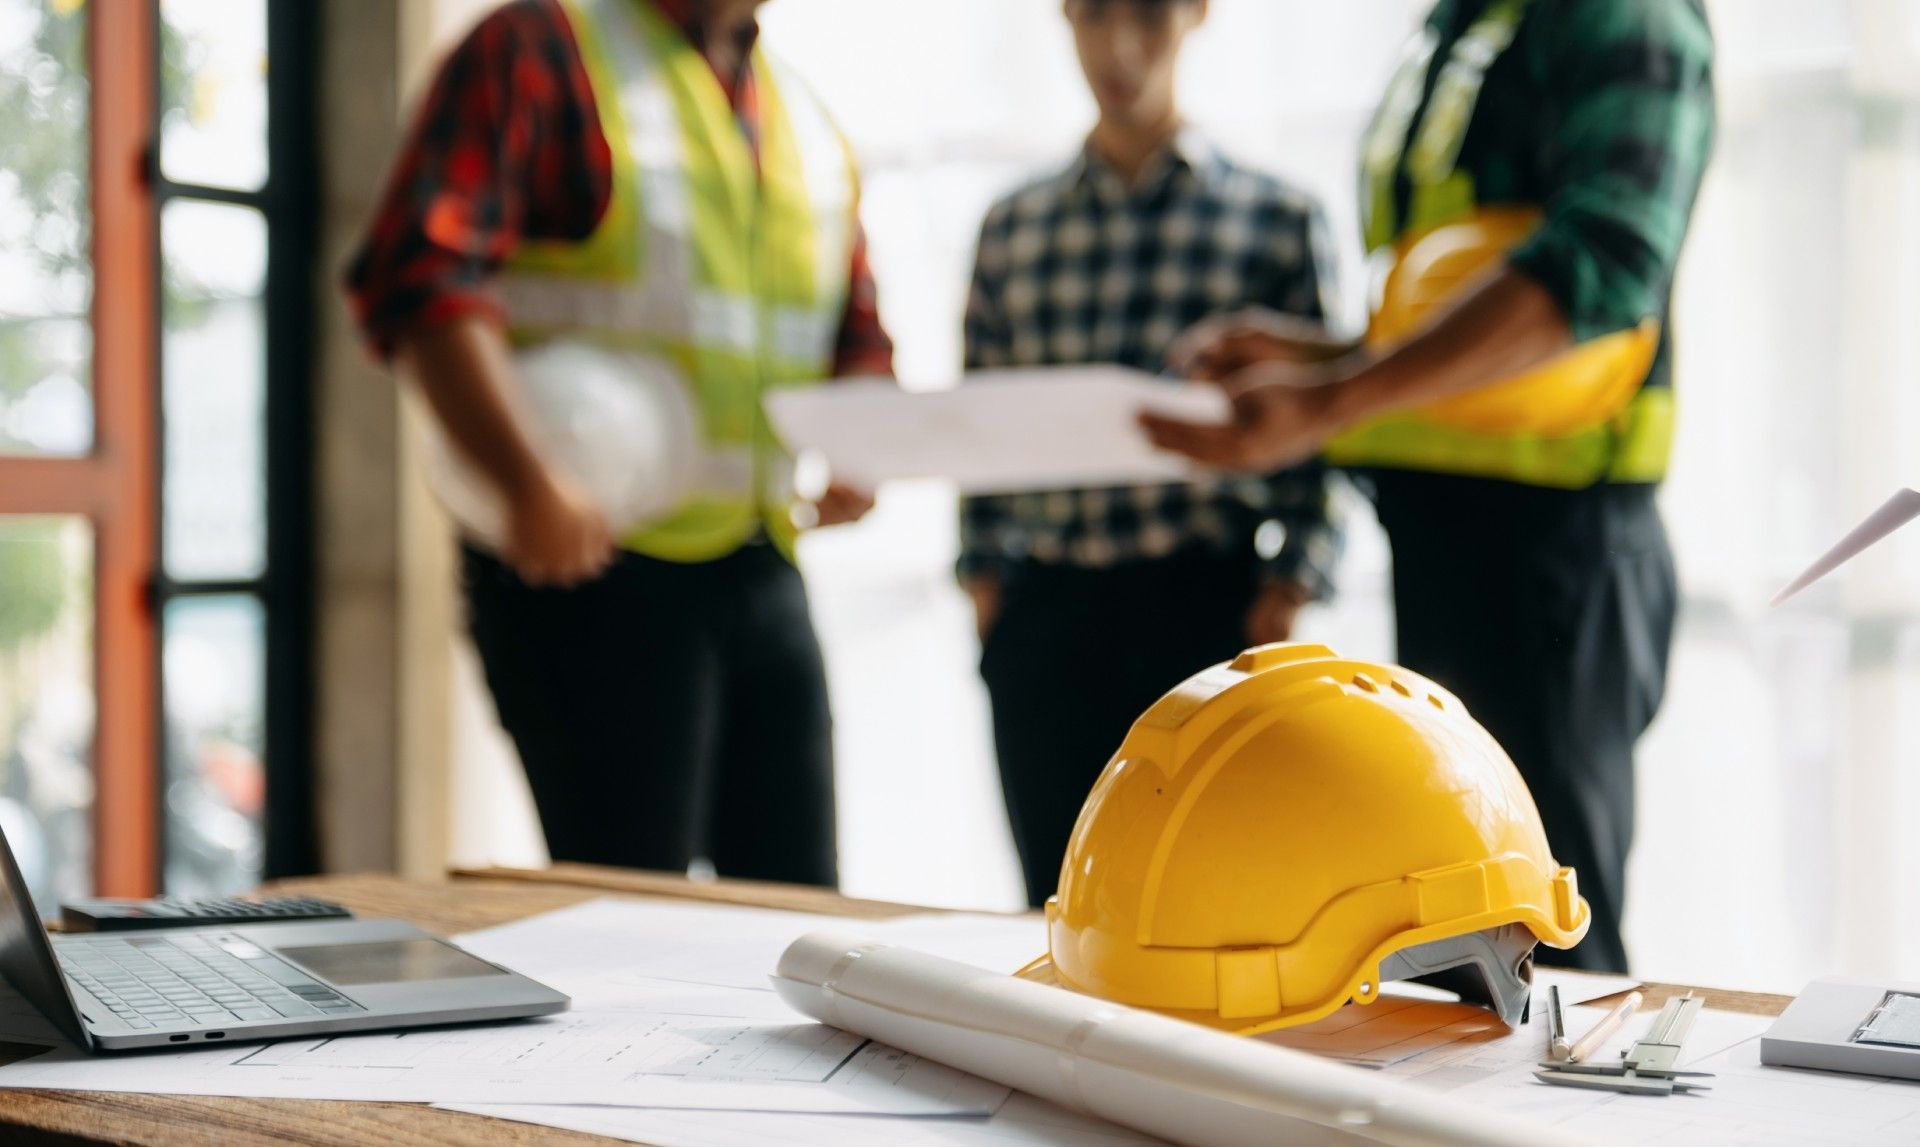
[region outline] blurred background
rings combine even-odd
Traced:
[[[448,525],[419,481],[414,409],[357,350],[336,289],[342,257],[363,224],[414,93],[487,0],[0,0],[0,821],[43,901],[88,892],[224,893],[293,871],[543,862],[527,792],[459,628]],[[1709,0],[1718,40],[1719,141],[1682,266],[1674,319],[1682,428],[1663,502],[1680,561],[1685,604],[1669,694],[1640,755],[1640,826],[1627,921],[1636,972],[1646,977],[1791,991],[1817,973],[1920,974],[1920,529],[1774,612],[1773,590],[1897,486],[1920,483],[1920,13],[1911,0]],[[1057,5],[1049,0],[773,0],[763,16],[767,44],[813,81],[856,146],[881,304],[907,386],[950,386],[960,370],[960,310],[978,223],[992,197],[1070,155],[1093,118]],[[842,871],[850,895],[1011,909],[1022,899],[994,771],[970,607],[953,582],[954,497],[932,484],[889,487],[868,521],[807,539],[801,553],[830,667],[839,758]],[[1182,76],[1187,111],[1232,152],[1316,192],[1345,240],[1342,323],[1364,317],[1352,176],[1357,138],[1401,42],[1425,8],[1412,0],[1217,0]],[[1301,634],[1357,656],[1392,659],[1388,554],[1364,504],[1355,499],[1338,601],[1308,611]]]

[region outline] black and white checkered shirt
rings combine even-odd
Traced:
[[[1191,324],[1213,313],[1255,304],[1310,318],[1324,317],[1323,295],[1331,292],[1331,255],[1324,219],[1313,198],[1272,177],[1237,166],[1189,128],[1131,186],[1089,147],[1063,171],[1024,187],[993,205],[982,228],[966,319],[966,357],[969,370],[1111,362],[1159,374],[1170,343]],[[974,497],[962,503],[960,575],[997,572],[1022,561],[1101,568],[1202,547],[1263,562],[1269,575],[1298,583],[1318,598],[1328,595],[1341,536],[1330,516],[1325,468],[1313,463],[1264,478]]]

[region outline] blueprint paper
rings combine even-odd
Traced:
[[[1449,1093],[1465,1101],[1518,1112],[1556,1128],[1575,1128],[1613,1142],[1679,1147],[1707,1144],[1723,1147],[1783,1147],[1813,1144],[1859,1147],[1920,1142],[1920,1083],[1762,1066],[1758,1060],[1759,1036],[1772,1022],[1771,1018],[1702,1010],[1686,1045],[1695,1047],[1699,1022],[1713,1016],[1719,1039],[1744,1026],[1747,1037],[1716,1053],[1686,1059],[1683,1067],[1710,1072],[1709,1091],[1695,1095],[1668,1097],[1628,1096],[1523,1081],[1515,1070],[1458,1086]],[[1637,1036],[1645,1022],[1626,1025]]]
[[[525,1106],[449,1106],[453,1110],[576,1131],[662,1147],[1148,1147],[1165,1142],[1081,1115],[1017,1092],[992,1117],[909,1118],[872,1116],[803,1115],[733,1111],[678,1111],[632,1108]]]
[[[767,975],[786,942],[799,932],[840,918],[735,907],[603,899],[456,938],[465,948],[565,991],[575,999],[574,1011],[536,1020],[127,1056],[89,1056],[65,1047],[0,1067],[0,1087],[430,1102],[616,1104],[850,1113],[989,1114],[1006,1098],[1008,1088],[810,1023],[775,997]]]
[[[789,942],[805,932],[848,926],[845,917],[698,903],[656,902],[603,898],[457,937],[463,948],[548,984],[578,999],[608,975],[679,981],[689,984],[771,991],[770,973]],[[863,931],[992,970],[1012,972],[1046,951],[1045,919],[1038,914],[927,913],[859,923]]]
[[[1388,1077],[1175,1020],[844,933],[816,933],[798,939],[780,959],[775,984],[788,1003],[815,1018],[1005,1084],[1040,1098],[1171,1142],[1217,1147],[1381,1143],[1412,1147],[1533,1147],[1540,1143],[1594,1143],[1576,1131],[1555,1131]]]
[[[983,494],[1190,481],[1207,473],[1182,457],[1155,449],[1136,420],[1147,409],[1202,422],[1225,422],[1228,400],[1217,389],[1165,379],[1120,366],[1075,366],[975,373],[953,390],[909,393],[890,380],[849,380],[826,386],[773,392],[766,397],[767,413],[789,449],[821,453],[837,479],[869,488],[894,479],[947,479],[964,493]]]
[[[1007,1089],[878,1044],[794,1017],[779,1023],[745,1023],[719,1018],[614,1010],[584,1010],[528,1021],[251,1045],[237,1044],[187,1052],[96,1057],[65,1047],[0,1067],[0,1087],[172,1094],[415,1102],[617,1104],[780,1111],[916,1114],[989,1114],[1003,1102]]]

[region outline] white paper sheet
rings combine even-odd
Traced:
[[[1116,366],[1087,366],[976,373],[952,390],[913,393],[888,380],[847,380],[830,386],[773,392],[765,399],[769,417],[790,449],[820,452],[837,478],[870,487],[894,479],[935,478],[951,480],[967,493],[1000,493],[1190,480],[1201,472],[1183,458],[1155,449],[1135,421],[1147,408],[1200,421],[1225,421],[1228,405],[1220,392]]]
[[[1816,582],[1920,515],[1920,491],[1900,489],[1884,503],[1772,598],[1770,605],[1778,606],[1808,586]]]
[[[928,913],[883,921],[871,929],[863,923],[860,928],[890,942],[990,970],[1012,974],[1047,952],[1048,937],[1043,914],[997,915],[969,913]],[[840,920],[837,926],[845,928],[848,921]]]
[[[1373,1073],[896,947],[841,933],[802,936],[781,957],[775,983],[783,998],[808,1015],[1148,1134],[1205,1147],[1265,1147],[1278,1142],[1305,1144],[1387,1143],[1408,1147],[1531,1147],[1543,1143],[1590,1142],[1576,1132],[1545,1133],[1538,1127]]]
[[[458,1110],[672,1147],[837,1147],[1105,1147],[1162,1142],[1072,1113],[1017,1091],[993,1118],[920,1119],[603,1108],[459,1106]],[[1704,1112],[1696,1103],[1712,1105],[1713,1092],[1679,1101],[1554,1087],[1540,1083],[1532,1074],[1543,1053],[1544,1032],[1530,1025],[1497,1039],[1451,1043],[1396,1062],[1384,1072],[1431,1090],[1446,1091],[1496,1110],[1531,1115],[1584,1132],[1624,1142],[1713,1143],[1750,1141],[1761,1143],[1820,1141],[1820,1120],[1796,1120],[1788,1134],[1751,1130],[1752,1104]],[[1729,1062],[1720,1054],[1753,1038],[1769,1024],[1768,1019],[1707,1009],[1700,1013],[1687,1039],[1688,1064]],[[1901,1088],[1866,1111],[1867,1129],[1847,1127],[1840,1142],[1905,1142],[1911,1111]],[[1597,1052],[1599,1058],[1612,1058],[1643,1034],[1654,1013],[1649,1010],[1623,1026]],[[1608,1008],[1567,1006],[1568,1030],[1577,1035],[1602,1018]],[[1730,1071],[1732,1085],[1743,1090],[1756,1066]],[[1606,985],[1603,976],[1568,976],[1594,982],[1577,992]],[[1760,1081],[1769,1088],[1782,1084],[1778,1078]]]
[[[1758,1060],[1759,1035],[1772,1021],[1767,1018],[1704,1010],[1687,1041],[1688,1048],[1706,1047],[1743,1028],[1748,1036],[1714,1054],[1687,1057],[1685,1067],[1712,1073],[1708,1091],[1686,1096],[1658,1097],[1636,1096],[1545,1085],[1512,1072],[1472,1081],[1451,1091],[1460,1100],[1517,1112],[1559,1128],[1574,1127],[1612,1142],[1682,1147],[1711,1143],[1717,1147],[1783,1147],[1810,1144],[1853,1146],[1920,1143],[1920,1083],[1765,1067]],[[1701,1020],[1712,1024],[1708,1032],[1699,1031]],[[1628,1024],[1632,1036],[1645,1026]]]
[[[608,1009],[579,1011],[522,1022],[138,1055],[92,1056],[64,1047],[0,1068],[0,1087],[370,1101],[651,1105],[667,1107],[926,1115],[991,1113],[1005,1100],[1007,1088],[793,1016],[774,1023]]]
[[[1499,1039],[1467,1040],[1429,1050],[1386,1066],[1385,1073],[1435,1090],[1452,1091],[1483,1085],[1512,1091],[1515,1101],[1507,1104],[1494,1091],[1472,1093],[1477,1103],[1483,1099],[1502,1109],[1530,1110],[1540,1088],[1573,1093],[1576,1089],[1546,1085],[1532,1075],[1546,1052],[1545,1024],[1533,1023]],[[1748,1038],[1767,1021],[1741,1014],[1705,1009],[1698,1014],[1686,1040],[1685,1057],[1690,1060],[1716,1054]],[[1644,1010],[1613,1033],[1591,1057],[1597,1062],[1616,1057],[1646,1033],[1657,1012]],[[1569,1036],[1576,1039],[1610,1011],[1604,1006],[1567,1007],[1566,1013]],[[1603,1092],[1579,1096],[1583,1102]]]
[[[503,964],[572,995],[575,985],[611,974],[758,990],[770,989],[768,974],[787,942],[804,931],[844,924],[843,917],[696,903],[663,903],[603,898],[457,937],[459,944],[481,957]]]
[[[845,922],[842,918],[726,906],[602,899],[455,938],[463,947],[566,991],[576,1002],[571,1013],[529,1021],[128,1056],[87,1056],[65,1047],[0,1068],[0,1087],[432,1102],[619,1104],[847,1113],[990,1114],[1005,1100],[1008,1088],[813,1024],[778,999],[767,976],[789,939],[810,928]],[[1030,917],[982,917],[972,929],[929,916],[905,919],[900,929],[952,950],[1023,949]]]
[[[603,898],[458,937],[461,946],[580,998],[609,976],[667,980],[710,986],[771,990],[769,975],[788,943],[805,932],[847,926],[845,917],[695,903],[663,903]],[[886,920],[860,922],[862,931],[961,961],[1010,972],[1046,952],[1045,920],[1037,914],[1007,915],[956,913],[926,913]]]
[[[665,1147],[1148,1147],[1165,1142],[1071,1112],[1017,1092],[991,1117],[900,1118],[872,1116],[801,1115],[726,1111],[674,1111],[633,1108],[447,1105],[450,1109]]]

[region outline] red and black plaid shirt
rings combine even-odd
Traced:
[[[566,14],[556,0],[512,0],[484,18],[448,57],[418,111],[410,139],[399,154],[378,209],[347,275],[348,298],[369,346],[382,360],[392,357],[398,338],[410,327],[475,312],[505,320],[488,283],[523,239],[581,241],[592,233],[607,208],[612,186],[612,155],[601,130],[594,95]],[[864,231],[855,232],[849,295],[834,359],[835,374],[892,373],[892,345],[880,322]],[[738,75],[721,77],[747,138],[757,146],[759,110],[752,72],[743,67]],[[683,0],[647,0],[702,44],[704,32]]]

